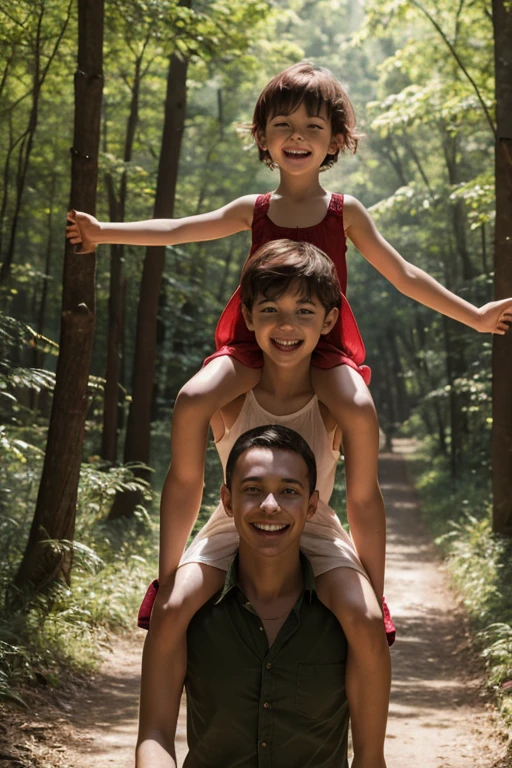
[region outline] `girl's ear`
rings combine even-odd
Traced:
[[[342,151],[344,146],[344,139],[343,134],[340,133],[332,136],[328,151],[328,154],[335,154],[337,150]]]
[[[261,150],[266,151],[267,149],[267,145],[265,136],[263,132],[257,131],[256,136],[256,142]]]
[[[323,327],[320,334],[324,335],[328,334],[334,326],[338,318],[339,314],[339,309],[334,306],[326,315],[324,321]]]
[[[247,327],[249,331],[254,331],[254,327],[252,321],[252,314],[248,308],[244,305],[242,305],[242,313]]]

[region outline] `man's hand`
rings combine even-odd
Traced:
[[[74,210],[70,210],[67,215],[67,219],[69,223],[66,229],[66,236],[73,246],[81,245],[80,250],[74,249],[75,254],[80,255],[94,252],[94,251],[99,240],[98,236],[101,230],[101,226],[98,220],[92,215]]]
[[[504,335],[509,329],[512,323],[512,298],[490,302],[478,309],[479,320],[475,328],[478,332],[486,333],[491,333],[499,335]]]

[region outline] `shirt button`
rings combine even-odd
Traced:
[[[268,747],[267,746],[267,742],[266,741],[262,741],[261,743],[261,747],[264,748]]]
[[[265,709],[269,709],[271,706],[269,702],[267,701],[265,702],[264,702],[263,706]]]
[[[272,663],[268,662],[266,665],[266,669],[269,670],[272,668]]]

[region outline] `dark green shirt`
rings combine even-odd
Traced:
[[[188,753],[183,768],[347,768],[347,739],[349,715],[345,687],[346,638],[336,618],[318,599],[311,567],[306,557],[301,555],[304,589],[270,649],[262,623],[237,583],[237,556],[231,564],[223,591],[210,600],[193,618],[188,631],[187,709]]]

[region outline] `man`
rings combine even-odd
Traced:
[[[317,598],[312,570],[306,557],[300,553],[300,538],[306,521],[314,515],[318,500],[315,459],[307,443],[296,433],[284,426],[263,426],[246,432],[234,443],[226,468],[226,482],[220,493],[227,513],[233,517],[240,539],[239,550],[230,567],[222,591],[203,606],[193,618],[188,629],[188,665],[186,678],[189,752],[184,763],[185,768],[257,768],[268,765],[277,768],[347,768],[348,705],[345,690],[345,665],[347,646],[344,633],[335,617]],[[156,768],[175,768],[174,740],[176,717],[170,717],[164,729],[160,724],[151,737],[159,746],[152,764]],[[166,673],[164,668],[156,696],[165,702]]]

